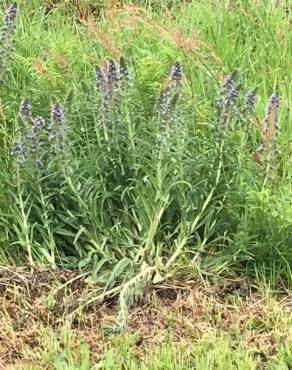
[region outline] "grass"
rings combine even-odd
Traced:
[[[164,285],[174,277],[181,282],[196,279],[206,286],[242,275],[274,290],[291,289],[292,203],[291,170],[291,78],[289,73],[292,62],[291,16],[287,1],[136,1],[65,2],[44,0],[26,1],[19,0],[13,59],[0,67],[0,72],[6,83],[0,86],[0,266],[11,268],[28,283],[23,265],[36,272],[42,265],[55,272],[73,271],[62,283],[50,280],[40,305],[53,310],[59,292],[76,281],[87,279],[83,294],[73,310],[75,316],[85,308],[116,298],[115,322],[107,330],[116,335],[132,328],[132,307],[149,286]],[[236,334],[232,325],[225,332],[220,325],[226,321],[220,309],[210,332],[200,332],[192,343],[188,335],[176,345],[171,344],[176,332],[169,322],[163,351],[152,350],[155,355],[138,352],[135,334],[118,339],[103,349],[98,361],[105,368],[117,368],[117,363],[126,368],[170,368],[176,360],[176,368],[289,368],[290,318],[279,302],[262,295],[270,327],[263,330],[268,339],[261,334],[262,321],[246,326]],[[42,367],[90,368],[95,351],[86,340],[79,340],[68,308],[56,326],[66,334],[64,340],[57,339],[55,328],[43,322],[43,332],[35,331],[32,336],[37,343],[20,344],[20,362],[27,358],[32,364],[43,360]],[[6,317],[6,297],[1,304],[3,314],[7,319],[6,338],[19,338],[13,317]],[[22,314],[35,300],[16,293],[12,296]],[[255,110],[245,111],[246,93],[251,89],[257,94]],[[254,330],[262,341],[264,355],[256,355],[253,341],[247,342]],[[278,306],[284,317],[275,320],[270,317]],[[19,143],[27,151],[14,156]],[[231,302],[235,311],[240,311],[242,302]],[[23,107],[29,107],[23,98],[32,106],[32,117]],[[115,75],[115,68],[121,68],[121,78]],[[37,360],[29,346],[37,348]],[[3,15],[8,3],[0,5]],[[208,317],[199,319],[205,326]],[[49,349],[51,339],[56,346]],[[230,75],[229,86],[224,85]]]
[[[66,271],[38,270],[33,273],[28,270],[1,269],[1,330],[0,353],[3,368],[24,369],[125,369],[203,369],[207,368],[256,369],[289,369],[291,365],[291,296],[287,294],[276,295],[253,281],[243,278],[222,280],[216,285],[204,286],[197,282],[189,282],[183,285],[178,281],[173,280],[161,287],[151,288],[132,308],[128,333],[117,336],[109,335],[106,328],[115,322],[117,311],[115,299],[102,305],[96,304],[86,308],[80,309],[81,304],[88,296],[98,293],[98,288],[88,282],[88,273],[81,276],[78,272]],[[78,305],[79,311],[72,315]]]

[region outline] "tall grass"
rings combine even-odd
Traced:
[[[143,9],[128,3],[125,7],[98,6],[98,18],[94,19],[89,4],[84,3],[77,7],[39,1],[36,7],[20,1],[14,59],[5,72],[9,83],[1,87],[1,94],[0,257],[1,264],[45,264],[70,268],[91,267],[94,281],[112,290],[120,281],[128,281],[121,293],[121,307],[132,301],[148,281],[157,281],[177,272],[200,276],[233,271],[246,271],[252,273],[263,266],[265,273],[291,280],[292,215],[291,210],[291,115],[289,110],[291,86],[288,69],[291,58],[291,32],[284,4],[265,2],[260,6],[247,1],[228,8],[220,2],[215,13],[212,2],[177,3],[167,10],[163,18],[154,2],[148,2]],[[280,107],[267,101],[273,92],[281,96]],[[254,96],[254,88],[258,97],[255,107],[245,100]],[[29,102],[28,112],[18,107],[24,98]],[[264,109],[269,103],[266,115]]]

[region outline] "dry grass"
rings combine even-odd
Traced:
[[[159,288],[149,289],[141,300],[131,310],[129,333],[135,335],[137,353],[144,355],[167,342],[171,330],[174,342],[189,344],[196,342],[207,333],[234,336],[235,345],[239,335],[247,349],[252,348],[263,356],[271,356],[275,354],[276,343],[285,343],[292,334],[291,318],[292,296],[287,293],[281,301],[265,296],[247,280],[225,281],[224,286],[220,285],[205,287],[198,283],[192,282],[182,286],[176,281]],[[99,361],[103,353],[110,348],[112,338],[105,335],[101,329],[103,325],[113,324],[117,316],[116,300],[111,299],[100,304],[96,303],[78,312],[77,305],[85,302],[87,297],[99,293],[99,288],[89,285],[86,281],[88,273],[81,274],[77,272],[44,270],[29,271],[22,269],[1,269],[0,274],[0,368],[4,369],[26,363],[34,364],[38,362],[44,349],[44,338],[61,337],[69,329],[74,337],[70,343],[70,348],[77,348],[80,341],[86,341],[91,351],[93,362]],[[78,313],[73,317],[69,314],[74,311]]]

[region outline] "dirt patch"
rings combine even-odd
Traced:
[[[35,361],[38,352],[42,350],[43,332],[52,332],[60,337],[67,322],[75,336],[71,343],[72,347],[81,341],[86,341],[93,355],[93,360],[98,361],[99,356],[111,345],[112,337],[105,336],[102,329],[104,325],[114,325],[118,314],[117,299],[111,298],[102,302],[96,301],[87,307],[82,304],[90,297],[100,294],[101,288],[87,283],[89,272],[48,270],[38,269],[31,271],[23,269],[0,269],[0,368],[6,369],[11,364],[16,364],[20,361]],[[135,334],[137,351],[144,352],[167,341],[170,331],[174,342],[193,343],[208,332],[218,332],[223,335],[231,335],[235,331],[240,332],[248,345],[252,343],[263,356],[273,355],[275,350],[274,329],[283,315],[287,315],[291,312],[292,298],[288,293],[282,301],[267,302],[267,298],[254,288],[254,284],[246,279],[237,280],[224,280],[224,285],[219,284],[206,287],[196,281],[182,286],[176,281],[172,281],[162,287],[148,289],[143,296],[130,311],[129,326],[128,330],[130,334]],[[285,335],[280,340],[285,341]],[[71,316],[72,311],[75,315]]]

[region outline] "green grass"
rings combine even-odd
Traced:
[[[245,274],[277,289],[280,283],[289,288],[292,282],[292,212],[291,81],[292,49],[291,15],[286,1],[191,1],[123,1],[120,6],[113,2],[35,0],[31,1],[19,0],[14,60],[5,69],[6,83],[0,91],[0,266],[45,265],[52,268],[90,270],[90,281],[100,288],[96,296],[89,295],[86,300],[88,305],[119,294],[119,309],[117,323],[111,329],[116,333],[125,330],[128,324],[129,308],[148,285],[162,283],[174,275],[183,280],[198,279],[204,283],[232,275]],[[41,116],[49,123],[51,106],[58,103],[64,109],[66,122],[66,152],[63,156],[60,137],[56,156],[51,160],[45,174],[30,166],[20,169],[11,153],[21,130],[30,130],[28,123],[23,124],[18,117],[19,105],[24,97],[31,103],[34,117]],[[177,368],[205,368],[217,355],[224,368],[240,367],[252,360],[239,345],[234,361],[227,353],[231,352],[232,338],[219,336],[217,349],[206,351],[218,335],[201,338],[192,349],[193,355],[183,356],[184,350],[174,349],[171,344],[153,360],[146,357],[146,368],[159,368],[160,361],[166,366],[177,358]],[[233,114],[231,120],[235,131],[227,132],[220,126],[214,103],[224,78],[235,70],[239,71],[241,89],[240,106],[244,104],[245,92],[254,88],[258,97],[254,114],[240,118],[247,130],[238,127],[238,120]],[[117,61],[124,56],[132,77],[128,93],[117,97],[121,103],[109,113],[101,107],[101,99],[95,91],[95,66],[103,66],[112,59]],[[281,150],[274,160],[268,161],[271,149],[260,165],[254,158],[262,139],[261,134],[267,101],[274,92],[280,95],[280,136],[273,138]],[[174,132],[167,132],[172,112],[165,118],[157,106],[157,99],[166,86],[171,68],[177,60],[184,68],[183,86],[171,102],[176,108]],[[284,361],[292,355],[284,347],[268,365],[285,368]],[[109,114],[112,121],[118,116],[122,124],[112,132],[107,126],[98,127],[100,116],[104,122]],[[119,361],[119,350],[109,351],[104,361]],[[164,139],[169,150],[156,153],[157,145]],[[1,15],[5,10],[7,3],[1,5]],[[44,142],[48,154],[50,142]],[[183,119],[184,129],[178,126]]]

